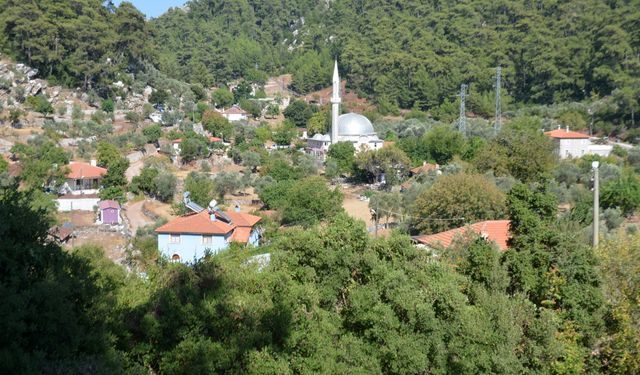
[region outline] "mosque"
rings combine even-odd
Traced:
[[[357,152],[362,150],[371,149],[375,150],[382,148],[384,141],[379,139],[369,119],[362,115],[354,113],[348,113],[340,115],[340,105],[341,101],[340,92],[340,81],[337,60],[335,63],[332,83],[333,87],[331,102],[332,106],[331,129],[330,134],[316,134],[307,140],[307,145],[310,153],[320,156],[324,156],[327,152],[330,145],[339,142],[352,142]]]

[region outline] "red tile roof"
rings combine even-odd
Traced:
[[[437,170],[441,167],[437,164],[425,163],[424,164],[418,167],[414,168],[410,170],[412,174],[418,174],[424,172],[428,172],[433,170]]]
[[[589,139],[589,136],[585,134],[573,131],[571,131],[567,129],[558,129],[550,131],[543,133],[546,135],[552,138],[559,139]]]
[[[67,178],[72,179],[95,178],[99,178],[107,174],[107,169],[90,165],[92,164],[81,162],[71,162],[68,167],[70,171],[67,175]]]
[[[247,112],[241,109],[241,108],[237,106],[233,106],[226,110],[222,110],[222,114],[247,114]]]
[[[71,237],[73,231],[72,229],[59,226],[55,226],[51,228],[50,228],[48,232],[49,235],[54,239],[58,241],[63,242],[67,240]]]
[[[100,201],[98,204],[99,208],[102,210],[109,208],[113,208],[120,209],[120,204],[117,202],[113,200],[106,200],[104,201]]]
[[[155,233],[190,234],[221,235],[225,235],[234,230],[231,240],[242,242],[247,242],[252,228],[261,218],[257,216],[244,213],[238,213],[230,211],[224,213],[232,220],[230,225],[220,219],[212,221],[207,210],[204,211],[179,217],[156,229]]]
[[[417,241],[426,245],[434,245],[439,244],[444,247],[449,247],[457,236],[463,236],[468,229],[479,234],[488,240],[496,243],[502,252],[508,249],[507,242],[509,235],[509,220],[491,220],[489,221],[483,221],[467,226],[453,229],[446,231],[430,235],[416,236],[412,238]]]
[[[251,232],[252,228],[250,227],[236,227],[231,237],[231,241],[245,243],[247,243],[250,237]]]
[[[161,226],[155,230],[158,233],[194,234],[216,235],[223,235],[232,231],[234,227],[220,220],[212,221],[207,210],[204,211],[179,217]]]
[[[243,213],[232,211],[228,211],[224,213],[231,218],[233,224],[242,227],[252,227],[262,219],[258,216],[252,215],[251,214]]]

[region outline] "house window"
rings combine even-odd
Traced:
[[[212,240],[212,236],[210,235],[203,235],[202,238],[202,244],[209,245],[211,245],[213,241]]]
[[[175,244],[179,244],[180,242],[180,235],[171,234],[170,237],[170,243]]]
[[[181,258],[180,257],[178,254],[173,254],[171,258],[172,261],[180,261]]]

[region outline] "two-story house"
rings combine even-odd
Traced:
[[[587,154],[589,150],[589,146],[591,143],[588,135],[581,133],[569,130],[568,125],[565,130],[560,128],[546,132],[544,134],[553,139],[556,145],[556,151],[560,158],[579,158]]]
[[[608,144],[594,144],[588,135],[570,130],[568,126],[564,129],[558,127],[558,129],[546,132],[544,133],[555,142],[556,147],[556,151],[561,159],[572,158],[579,158],[588,154],[598,155],[606,157],[611,153],[613,146]]]
[[[203,257],[206,251],[217,253],[229,247],[232,242],[257,246],[260,236],[260,232],[256,225],[262,218],[250,214],[233,211],[224,212],[211,208],[179,217],[154,230],[158,236],[158,248],[161,253],[173,261],[182,261],[189,262]]]

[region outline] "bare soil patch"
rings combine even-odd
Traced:
[[[95,225],[96,215],[94,212],[88,211],[71,211],[69,212],[57,212],[57,218],[58,222],[62,224],[68,222],[72,223],[74,227],[86,227]]]
[[[170,220],[176,217],[173,212],[172,206],[170,204],[164,203],[154,200],[144,202],[143,206],[145,210],[150,212],[158,217]]]
[[[125,255],[125,248],[127,244],[126,238],[118,231],[106,231],[97,226],[93,228],[85,228],[74,231],[75,238],[72,238],[64,247],[71,248],[86,245],[95,245],[103,248],[107,257],[113,261],[117,261],[123,259]]]

